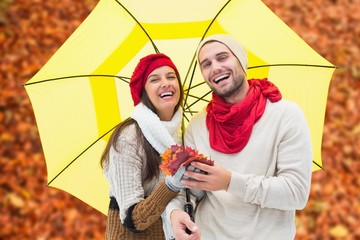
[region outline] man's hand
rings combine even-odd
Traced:
[[[190,216],[185,212],[181,210],[177,209],[171,212],[170,218],[173,231],[175,239],[178,240],[200,240],[200,232],[198,228],[195,224],[195,223],[191,221]],[[192,232],[190,234],[186,233],[186,229],[188,229]]]
[[[184,175],[192,179],[193,180],[184,180],[187,178],[182,178],[181,182],[184,183],[187,188],[194,189],[199,189],[207,191],[227,190],[228,189],[231,177],[231,172],[225,169],[215,162],[213,166],[212,166],[198,162],[192,162],[191,165],[196,168],[201,170],[207,174],[202,173],[198,173],[193,171],[186,171]]]

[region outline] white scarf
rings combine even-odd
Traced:
[[[138,124],[143,134],[147,140],[158,153],[161,154],[169,147],[172,145],[181,143],[181,131],[182,109],[179,107],[170,121],[161,121],[159,117],[151,110],[147,107],[141,102],[137,105],[136,105],[131,114],[131,116]]]
[[[179,107],[170,121],[161,121],[159,117],[152,111],[141,102],[133,109],[131,116],[138,124],[143,134],[147,140],[158,153],[161,154],[169,147],[177,143],[180,144],[182,140],[181,124],[182,116],[182,109]],[[163,223],[163,228],[165,235],[166,239],[174,239],[171,224],[166,217],[166,212],[164,211],[161,215]]]

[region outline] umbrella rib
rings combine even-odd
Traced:
[[[288,66],[305,67],[311,67],[328,68],[339,68],[336,66],[331,66],[321,65],[305,64],[270,64],[266,65],[261,65],[249,67],[246,69],[252,69],[266,67],[273,67],[286,66],[284,67]]]
[[[196,66],[197,65],[195,61],[194,67],[190,78],[189,88],[187,89],[187,93],[185,97],[184,102],[186,103],[188,98],[189,92],[189,90],[193,88],[194,87],[201,85],[201,83],[194,86],[192,86],[192,82],[194,77]],[[192,62],[193,64],[195,57],[195,53],[191,63],[189,67],[189,71],[187,72],[185,80],[183,85],[185,85],[186,80],[191,68]]]
[[[195,98],[197,98],[197,100],[193,102],[193,103],[189,105],[186,103],[185,102],[186,108],[184,105],[184,111],[186,111],[190,113],[192,116],[192,112],[193,113],[195,112],[191,110],[191,107],[200,101],[210,102],[208,101],[210,100],[206,100],[205,97],[213,91],[210,91],[208,92],[202,96],[200,97],[199,97],[192,95],[188,94],[190,95],[187,95]]]
[[[62,77],[48,79],[42,80],[35,82],[27,83],[22,86],[27,86],[37,84],[49,82],[54,81],[69,79],[73,78],[86,77],[106,77],[117,78],[127,83],[129,83],[128,77],[118,76],[114,75],[98,74],[92,74],[88,75],[77,75]]]
[[[189,89],[194,88],[191,86],[192,82],[194,76],[197,63],[196,58],[196,51],[193,56],[192,60],[190,64],[188,74],[187,72],[185,80],[184,82],[184,86],[187,79],[187,76],[190,71],[192,65],[194,64],[194,65],[191,78],[190,77]],[[207,33],[214,22],[215,20],[223,10],[231,1],[232,0],[228,0],[223,6],[217,13],[208,26],[200,40],[199,45],[204,38],[206,34]],[[185,98],[185,103],[186,103],[188,95],[188,93]]]
[[[228,0],[230,1],[227,1],[224,5],[217,13],[208,26],[205,31],[203,35],[200,40],[199,45],[200,43],[204,38],[206,34],[209,30],[215,20],[222,11],[231,1],[232,0]],[[196,52],[195,52],[191,62],[190,65],[189,70],[190,70],[192,64],[194,63],[194,66],[192,76],[190,79],[190,83],[189,86],[191,86],[191,84],[195,70],[197,63],[195,60],[196,59]],[[186,77],[184,84],[185,84],[187,78]],[[189,71],[188,71],[187,76],[189,72]],[[195,64],[194,62],[195,61]]]
[[[195,64],[193,68],[190,67],[194,64],[195,58],[196,53],[194,53],[194,54],[191,61],[190,60],[190,64],[187,72],[185,78],[183,85],[183,86],[185,85],[188,78],[189,72],[190,74],[191,69],[193,69],[192,74],[190,78],[190,85],[193,78],[195,72],[196,66],[197,65],[195,61]]]
[[[199,83],[189,87],[189,88],[184,91],[188,91],[187,92],[190,90],[205,84],[205,81],[204,81],[200,83]]]
[[[317,166],[322,169],[324,168],[318,164],[318,163],[313,160],[312,162]]]
[[[139,26],[144,32],[149,39],[156,53],[159,53],[159,51],[155,44],[150,36],[141,24],[129,10],[121,3],[117,0],[115,1],[128,13]]]
[[[50,186],[51,183],[59,176],[71,165],[82,155],[95,144],[101,139],[113,130],[118,126],[118,124],[104,134],[91,144],[85,149],[77,156],[67,165],[54,177],[49,181],[47,185]]]
[[[230,1],[227,1],[224,5],[217,13],[208,26],[203,35],[200,42],[202,41],[212,25],[215,20],[220,14],[223,10],[231,1],[232,0],[228,0]]]

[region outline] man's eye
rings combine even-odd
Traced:
[[[202,66],[202,68],[208,68],[210,65],[210,63],[204,63]]]
[[[219,61],[223,61],[227,59],[227,57],[225,56],[221,56],[220,58],[219,56]]]

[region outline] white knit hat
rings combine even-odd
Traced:
[[[245,73],[248,65],[248,60],[246,51],[240,43],[236,40],[228,35],[224,34],[216,34],[208,37],[207,37],[200,42],[197,52],[197,59],[199,64],[199,52],[203,46],[207,43],[212,41],[216,41],[226,45],[239,61]]]

